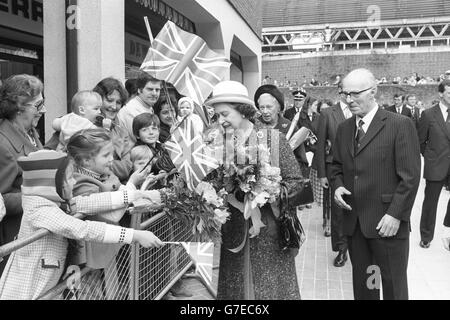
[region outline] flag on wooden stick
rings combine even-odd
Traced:
[[[200,107],[210,94],[215,86],[224,79],[229,70],[231,63],[226,57],[215,52],[209,48],[204,40],[197,36],[181,29],[172,22],[168,21],[153,42],[143,63],[141,69],[158,79],[166,81],[174,85],[178,92],[193,99]]]

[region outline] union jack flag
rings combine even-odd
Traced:
[[[203,39],[193,34],[186,32],[179,28],[172,22],[168,21],[153,42],[143,63],[140,69],[152,75],[155,78],[166,81],[174,85],[178,92],[193,99],[198,105],[202,105],[214,88],[225,76],[229,71],[231,64],[225,56],[218,54],[209,48]]]
[[[214,243],[199,243],[194,242],[190,243],[181,243],[183,247],[184,247],[194,263],[196,267],[196,273],[200,276],[210,285],[212,284],[213,272],[214,248]]]
[[[218,159],[214,158],[209,151],[207,153],[206,145],[203,141],[202,136],[195,128],[193,122],[190,118],[186,118],[173,132],[170,139],[165,144],[167,150],[173,163],[191,191],[195,190],[196,186],[213,170],[219,167]]]

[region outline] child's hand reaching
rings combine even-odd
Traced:
[[[148,189],[155,184],[158,180],[158,176],[156,176],[152,174],[151,174],[147,176],[141,187],[141,190],[144,191]]]
[[[150,231],[136,230],[135,229],[133,236],[133,240],[134,242],[138,242],[142,247],[147,248],[159,248],[165,245],[164,244],[164,243]]]
[[[129,182],[131,182],[136,187],[143,184],[146,179],[149,175],[151,170],[150,166],[149,166],[143,170],[139,170],[134,172],[130,177]]]

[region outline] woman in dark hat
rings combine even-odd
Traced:
[[[278,220],[279,212],[276,205],[267,204],[260,208],[260,221],[253,221],[251,229],[249,221],[244,218],[244,198],[238,189],[228,197],[229,209],[231,213],[230,220],[223,225],[218,290],[218,299],[225,300],[299,300],[300,296],[295,265],[295,256],[299,250],[280,250],[280,244],[281,234]],[[227,131],[232,131],[236,139],[232,142],[234,147],[232,154],[241,147],[258,138],[259,133],[262,129],[252,122],[257,112],[252,100],[248,98],[248,91],[242,84],[232,81],[225,81],[216,86],[211,98],[205,104],[214,106],[218,118],[217,122]],[[272,154],[278,153],[278,165],[281,171],[281,177],[291,191],[298,187],[302,178],[301,173],[292,151],[283,134],[278,133],[277,138],[270,140],[268,146]],[[291,214],[296,214],[295,208],[291,208]],[[233,155],[232,161],[236,164],[236,159]],[[258,226],[262,228],[257,233]],[[261,227],[261,221],[265,226]]]

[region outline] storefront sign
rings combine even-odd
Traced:
[[[141,65],[145,58],[148,52],[150,44],[150,41],[141,38],[125,32],[125,55],[126,61],[128,61],[139,66]]]
[[[136,3],[144,7],[149,9],[163,17],[173,22],[185,30],[192,33],[194,32],[194,23],[174,9],[162,1],[158,0],[135,0]]]
[[[0,25],[3,26],[40,36],[43,36],[43,5],[42,0],[0,0]]]

